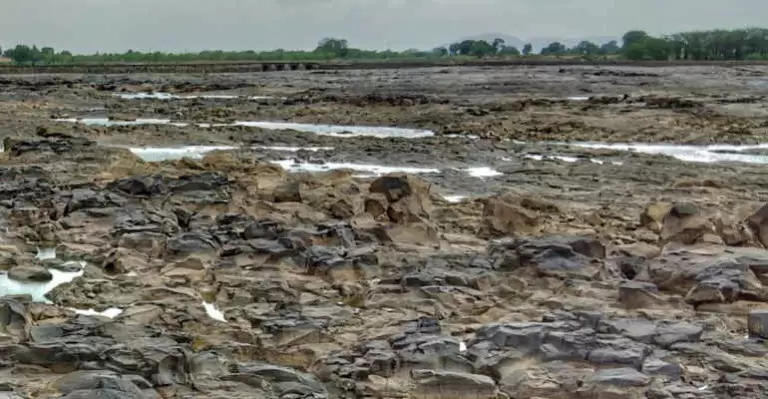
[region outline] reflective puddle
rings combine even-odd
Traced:
[[[109,308],[101,312],[93,310],[94,309],[83,310],[72,308],[67,308],[72,311],[78,314],[82,315],[93,316],[101,316],[109,318],[114,318],[118,316],[123,313],[123,309],[117,308]]]
[[[249,148],[258,149],[263,149],[275,151],[291,152],[306,151],[316,152],[319,151],[330,151],[334,150],[334,147],[299,147],[277,146],[253,146]]]
[[[405,128],[362,126],[348,126],[336,125],[266,122],[256,122],[238,121],[233,124],[239,126],[255,127],[273,130],[293,130],[313,133],[321,135],[345,137],[366,136],[386,138],[387,137],[416,138],[435,136],[433,131]]]
[[[305,163],[298,163],[293,160],[283,160],[279,161],[273,161],[272,163],[279,165],[289,172],[320,172],[333,170],[346,169],[352,170],[358,172],[366,172],[356,177],[373,177],[385,174],[394,173],[409,173],[413,174],[440,173],[439,169],[398,166],[387,166],[371,164],[341,163],[325,163],[321,164]]]
[[[271,130],[292,130],[329,136],[346,137],[356,137],[363,136],[385,138],[391,137],[410,138],[420,138],[434,136],[434,132],[427,130],[404,128],[368,126],[351,126],[320,124],[313,124],[255,121],[237,121],[233,123],[225,124],[199,123],[194,125],[202,128],[236,126],[254,127]],[[66,123],[78,123],[93,126],[130,126],[153,125],[166,125],[182,127],[190,126],[190,123],[172,122],[168,119],[141,118],[129,121],[117,120],[111,120],[107,118],[62,118],[55,121]]]
[[[227,321],[224,315],[213,303],[203,302],[203,306],[205,310],[207,315],[211,318],[215,320],[223,322],[227,322]]]
[[[470,176],[478,178],[486,178],[495,177],[503,175],[502,173],[490,167],[473,167],[465,170]]]
[[[137,147],[111,146],[118,148],[127,148],[133,153],[143,160],[149,162],[159,162],[171,160],[176,160],[184,158],[201,159],[208,153],[216,150],[225,151],[237,150],[243,147],[229,146],[195,146],[173,147]],[[247,148],[254,149],[259,149],[283,152],[290,152],[307,151],[314,152],[326,150],[333,150],[333,147],[298,147],[276,146],[255,146]]]
[[[58,286],[70,282],[84,274],[82,268],[84,264],[80,262],[66,262],[64,266],[79,266],[80,270],[75,272],[66,272],[51,268],[48,269],[52,275],[52,279],[47,282],[34,282],[13,280],[5,273],[0,274],[0,297],[7,295],[30,295],[35,302],[40,302],[51,303],[44,295]],[[55,249],[40,249],[36,257],[41,260],[56,259],[56,254]]]
[[[56,256],[57,257],[55,248],[38,248],[38,252],[36,256],[37,259],[41,260],[45,260],[56,259]]]
[[[768,143],[755,145],[731,145],[721,144],[705,146],[681,145],[625,143],[610,144],[606,143],[566,143],[565,145],[582,148],[597,149],[605,149],[634,152],[655,155],[667,155],[686,162],[711,163],[728,162],[734,162],[754,164],[768,164]],[[760,150],[764,150],[765,154],[760,154]],[[756,152],[751,154],[748,152]]]
[[[133,120],[111,120],[107,118],[62,118],[54,120],[57,122],[72,123],[78,123],[90,126],[103,126],[107,127],[116,126],[131,126],[154,125],[169,125],[183,127],[190,125],[186,123],[172,123],[170,119],[140,118]]]
[[[160,162],[168,160],[175,160],[183,158],[188,158],[199,159],[203,158],[206,153],[218,150],[235,150],[239,147],[227,146],[187,146],[189,147],[171,148],[155,148],[151,147],[143,148],[130,148],[130,151],[143,160],[149,162]]]
[[[0,274],[0,297],[7,295],[30,295],[35,302],[40,302],[51,303],[44,295],[58,286],[73,281],[74,279],[83,275],[83,271],[73,272],[65,272],[54,269],[49,269],[52,275],[52,280],[44,283],[11,280],[6,273]]]
[[[529,154],[524,156],[524,158],[529,159],[540,161],[545,160],[558,160],[569,163],[575,163],[581,160],[587,160],[592,163],[602,165],[608,162],[599,159],[591,158],[583,158],[568,156],[546,156],[534,154]],[[608,163],[615,165],[623,165],[623,163],[618,161],[611,161]]]
[[[122,99],[131,100],[162,100],[166,101],[170,100],[197,99],[237,99],[260,100],[271,99],[275,97],[267,96],[248,96],[226,95],[205,94],[193,95],[178,95],[169,93],[159,92],[147,93],[149,92],[141,92],[139,93],[117,93],[113,95]]]
[[[442,197],[449,203],[459,203],[467,199],[469,197],[462,195],[447,195]]]

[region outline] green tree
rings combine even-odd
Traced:
[[[500,38],[495,38],[492,43],[492,47],[496,50],[497,53],[501,51],[502,47],[504,47],[506,41]]]
[[[336,59],[393,59],[432,58],[457,55],[481,57],[500,56],[515,56],[520,52],[515,48],[507,45],[500,40],[489,42],[481,40],[468,40],[427,51],[412,49],[404,51],[377,51],[350,47],[345,39],[329,38],[322,40],[314,51],[298,51],[282,49],[263,51],[230,51],[214,50],[180,53],[146,52],[131,50],[124,53],[103,53],[75,55],[67,51],[56,52],[54,48],[22,45],[4,49],[3,54],[21,65],[42,64],[67,64],[89,62],[147,62],[242,61],[318,61]],[[653,37],[642,31],[628,31],[622,39],[627,46],[621,48],[615,40],[604,44],[596,51],[598,55],[622,54],[626,59],[651,60],[679,59],[685,60],[768,60],[768,28],[748,27],[741,29],[680,32],[662,37]],[[572,53],[590,57],[595,55],[595,44],[583,41],[569,51],[562,43],[553,43],[542,49],[541,55],[556,56]],[[532,44],[526,44],[521,51],[525,55],[533,54]]]
[[[626,59],[633,60],[643,60],[645,56],[645,50],[644,46],[640,43],[633,43],[633,44],[623,49],[623,54]]]
[[[51,64],[55,63],[55,59],[56,55],[54,48],[50,47],[44,47],[40,49],[40,50],[42,57],[42,62],[49,64]]]
[[[622,38],[623,44],[623,48],[625,49],[636,43],[639,43],[649,36],[648,35],[647,32],[640,30],[633,30],[625,33]]]
[[[43,54],[41,50],[35,45],[33,45],[31,50],[32,64],[34,65],[44,63],[45,59]]]
[[[445,47],[437,47],[432,50],[432,55],[436,56],[441,57],[447,56],[449,54],[449,50]]]
[[[315,51],[321,53],[329,54],[339,58],[345,58],[349,51],[348,41],[346,39],[332,38],[323,38],[319,43]]]
[[[460,43],[456,42],[449,45],[448,49],[450,55],[460,55],[461,48],[460,47]]]
[[[609,55],[618,54],[621,50],[621,48],[615,40],[613,40],[606,43],[605,43],[600,47],[599,54],[604,55]]]
[[[624,54],[627,59],[634,60],[668,60],[673,49],[669,41],[659,38],[647,37],[640,42],[636,42],[630,45],[624,50]]]
[[[6,56],[10,58],[17,64],[23,65],[33,63],[34,61],[34,54],[31,47],[24,45],[19,44],[12,49],[6,50]]]
[[[652,60],[669,60],[670,56],[670,43],[663,39],[659,38],[649,37],[644,40],[643,44],[645,45],[647,57]]]
[[[57,57],[60,63],[67,64],[72,63],[73,55],[71,52],[65,50],[63,51],[57,55]]]
[[[533,48],[531,43],[526,43],[523,48],[522,53],[524,56],[528,56],[532,54],[533,52]]]
[[[464,40],[464,41],[456,43],[457,54],[460,55],[468,55],[471,53],[474,42],[473,40]]]
[[[451,44],[449,47],[451,54],[456,55],[463,55],[468,56],[483,57],[496,54],[497,50],[492,44],[482,40],[465,40],[461,42]]]
[[[469,55],[471,55],[479,58],[495,54],[497,54],[497,49],[491,44],[486,41],[482,40],[476,40],[478,41],[473,41]]]
[[[582,41],[574,47],[573,52],[583,56],[593,56],[598,54],[601,48],[597,44],[587,41]]]
[[[553,42],[548,45],[541,50],[540,54],[546,56],[558,55],[562,55],[566,54],[568,50],[566,46],[559,42]]]
[[[505,45],[500,48],[498,53],[499,55],[508,56],[520,56],[521,52],[516,47],[512,46],[507,46]]]

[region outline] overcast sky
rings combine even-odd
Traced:
[[[526,39],[536,37],[576,38],[590,36],[619,36],[629,29],[642,28],[653,34],[661,34],[690,29],[768,25],[768,0],[408,0],[0,0],[0,45],[5,47],[19,43],[45,45],[78,52],[141,50],[177,51],[209,49],[294,49],[313,48],[321,37],[334,36],[347,38],[351,46],[382,49],[429,48],[468,36],[486,33],[502,33]]]

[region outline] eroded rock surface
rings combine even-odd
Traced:
[[[5,150],[0,159],[0,297],[0,395],[23,398],[521,398],[651,398],[678,399],[753,398],[767,392],[765,355],[768,267],[764,203],[757,202],[768,171],[763,165],[692,163],[670,156],[552,144],[552,140],[764,141],[766,117],[737,70],[581,68],[537,69],[547,84],[517,70],[376,71],[329,74],[295,73],[288,84],[271,76],[159,76],[5,78],[0,110]],[[316,123],[400,126],[434,130],[435,137],[365,137],[339,133],[334,136],[242,126],[197,126],[192,123],[226,123],[255,119]],[[179,93],[211,90],[274,95],[266,100],[199,98],[168,101],[118,99],[112,93],[148,91]],[[100,106],[111,120],[170,119],[187,125],[94,126],[49,120],[97,113]],[[239,146],[148,163],[137,154],[164,146],[169,153],[189,144]],[[369,168],[373,165],[405,168],[412,173]],[[567,100],[573,93],[589,93],[587,100]],[[704,89],[721,94],[702,98]]]

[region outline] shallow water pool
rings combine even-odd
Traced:
[[[146,92],[141,92],[137,93],[117,93],[113,96],[128,100],[163,100],[165,101],[181,99],[234,99],[263,100],[275,98],[270,96],[249,96],[227,95],[206,94],[190,95],[179,95],[162,92],[154,92],[150,93]]]
[[[44,295],[58,286],[70,282],[83,275],[84,262],[68,262],[64,265],[69,266],[75,265],[79,266],[80,270],[75,272],[67,272],[51,268],[48,269],[52,275],[52,279],[47,282],[37,282],[19,281],[9,278],[7,273],[0,274],[0,297],[7,295],[30,295],[35,302],[40,302],[51,303]],[[56,250],[53,248],[39,248],[36,258],[40,260],[45,260],[56,259]]]
[[[367,136],[384,138],[389,137],[414,138],[429,137],[434,136],[434,132],[428,130],[414,129],[408,128],[365,126],[351,126],[320,124],[309,124],[297,123],[252,121],[238,121],[233,124],[239,126],[255,127],[273,130],[293,130],[313,133],[321,135],[344,137]]]
[[[213,303],[203,302],[203,306],[205,310],[207,315],[211,318],[215,320],[223,322],[227,322],[227,321],[223,313]]]
[[[582,148],[597,149],[605,149],[634,152],[655,155],[666,155],[687,162],[709,163],[732,162],[755,164],[768,164],[768,155],[748,154],[742,152],[752,150],[768,149],[768,143],[753,145],[736,145],[718,144],[705,146],[662,144],[630,143],[568,143],[564,145]]]
[[[154,147],[136,148],[130,148],[130,151],[143,160],[149,162],[159,162],[169,160],[175,160],[187,157],[188,158],[199,159],[203,158],[206,153],[218,150],[235,150],[239,147],[229,146],[185,146],[187,147],[169,148],[158,148]]]
[[[195,125],[202,128],[236,126],[255,127],[271,130],[292,130],[329,136],[344,137],[355,137],[364,136],[384,138],[390,137],[411,138],[420,138],[434,136],[434,132],[428,130],[379,126],[371,126],[315,124],[259,121],[235,121],[234,123],[223,124],[199,123]],[[113,120],[106,118],[62,118],[55,121],[65,123],[79,123],[92,126],[130,126],[153,125],[167,125],[181,127],[189,126],[189,123],[177,122],[172,122],[168,119],[140,118],[131,121]]]
[[[463,201],[468,198],[468,196],[462,195],[446,195],[442,197],[448,202],[451,203],[459,203]]]
[[[495,177],[503,175],[502,173],[490,167],[482,166],[484,167],[475,167],[469,168],[465,170],[470,176],[478,178],[486,178]]]
[[[108,308],[103,311],[99,312],[92,309],[84,310],[72,308],[67,308],[72,311],[78,314],[90,316],[101,316],[110,318],[114,318],[118,316],[123,313],[123,309],[117,308]]]
[[[83,271],[73,272],[65,272],[54,269],[49,269],[53,277],[51,281],[45,282],[34,282],[18,281],[10,279],[7,273],[0,274],[0,297],[7,295],[30,295],[35,302],[40,302],[51,303],[44,295],[60,285],[70,282],[83,275]]]
[[[343,169],[349,169],[358,172],[365,172],[358,177],[372,177],[392,173],[409,173],[414,174],[439,173],[440,169],[399,166],[388,166],[372,164],[340,163],[325,163],[321,164],[305,163],[297,163],[293,160],[283,160],[279,161],[273,161],[272,163],[279,165],[289,172],[319,172]]]
[[[138,147],[112,146],[119,148],[127,148],[133,153],[143,160],[149,162],[160,162],[170,160],[176,160],[184,158],[201,159],[208,153],[214,151],[228,151],[241,149],[245,147],[227,146],[194,146],[172,147]],[[291,152],[306,151],[315,152],[325,150],[333,150],[333,147],[298,147],[276,146],[254,146],[246,148],[269,150],[283,152]]]
[[[586,158],[582,158],[569,156],[548,156],[533,154],[528,154],[523,157],[529,159],[540,161],[547,159],[551,159],[558,160],[569,163],[575,163],[581,160],[587,160]],[[602,160],[594,158],[589,158],[588,161],[592,163],[601,165],[606,164],[607,161]],[[617,165],[623,165],[623,163],[619,161],[610,161],[610,164]]]
[[[90,126],[103,126],[107,127],[116,126],[131,126],[154,125],[168,125],[182,127],[189,126],[189,123],[172,123],[170,119],[144,118],[138,118],[134,120],[111,120],[107,118],[61,118],[55,120],[56,122],[71,123],[78,123]]]

